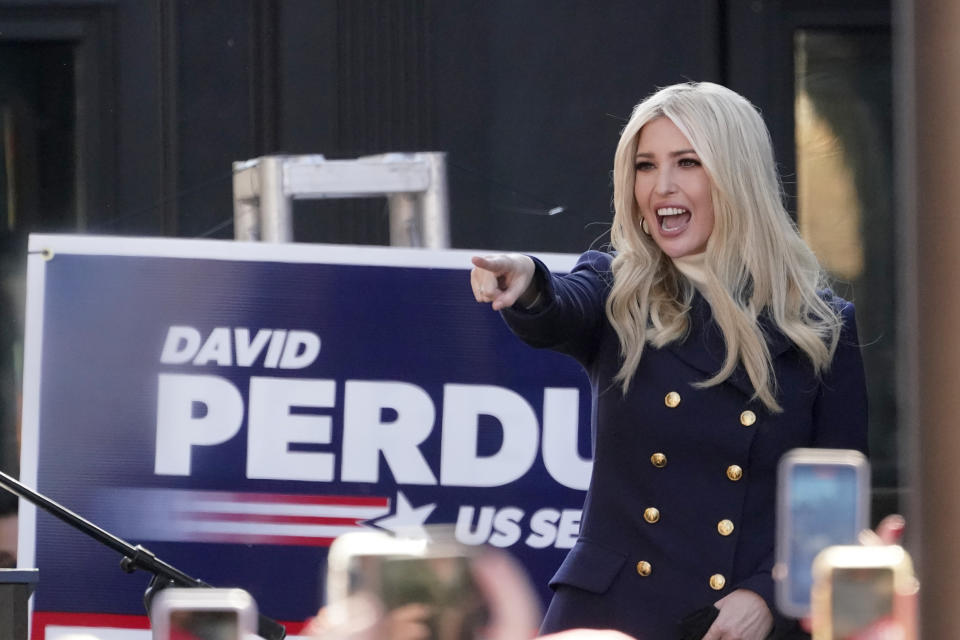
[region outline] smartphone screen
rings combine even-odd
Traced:
[[[827,546],[855,544],[862,525],[859,501],[860,492],[858,470],[853,466],[832,464],[798,463],[791,468],[787,481],[789,485],[787,549],[789,600],[808,610],[812,583],[812,563],[817,554]]]
[[[398,555],[355,556],[350,578],[351,590],[375,593],[388,614],[411,604],[428,605],[430,612],[425,622],[430,640],[462,640],[480,637],[481,631],[489,622],[486,602],[472,576],[469,558],[461,556],[435,556],[413,557]]]
[[[833,569],[830,600],[831,612],[831,625],[834,640],[856,640],[862,637],[882,637],[868,634],[888,627],[894,623],[894,573],[891,567],[839,567]]]
[[[240,632],[238,612],[234,610],[194,610],[185,609],[170,611],[170,635],[169,640],[242,640]]]

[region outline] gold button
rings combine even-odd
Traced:
[[[732,521],[728,519],[723,519],[718,523],[717,528],[719,533],[723,536],[728,536],[732,533],[734,529],[734,525]]]
[[[753,425],[756,421],[756,414],[750,410],[746,410],[741,413],[740,417],[740,421],[742,425],[748,427]]]
[[[659,521],[660,517],[660,513],[658,509],[653,507],[650,507],[644,510],[643,516],[645,520],[649,523],[655,523]]]
[[[665,403],[667,407],[672,408],[676,408],[680,404],[681,400],[680,394],[674,391],[670,391],[665,397]]]
[[[741,479],[743,475],[743,471],[741,467],[737,465],[729,465],[726,471],[726,475],[728,479],[735,482]]]
[[[639,575],[645,577],[650,575],[652,571],[652,567],[650,563],[646,561],[639,561],[636,566],[636,570]]]
[[[723,589],[725,585],[725,577],[721,574],[713,574],[709,580],[709,584],[712,589],[718,591]]]
[[[662,453],[658,452],[651,455],[650,460],[653,465],[658,468],[662,468],[666,466],[667,462],[667,457]]]

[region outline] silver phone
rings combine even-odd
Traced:
[[[786,615],[799,618],[809,615],[812,583],[812,564],[818,553],[829,546],[857,544],[859,533],[869,526],[869,465],[864,455],[857,450],[800,448],[789,451],[780,461],[778,469],[776,563],[774,570],[777,606]]]
[[[166,588],[154,597],[150,613],[151,627],[153,631],[153,640],[246,640],[257,632],[257,608],[252,595],[241,589],[195,588]]]

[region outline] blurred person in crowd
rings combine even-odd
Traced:
[[[0,470],[15,477],[19,475],[21,396],[20,391],[21,383],[23,328],[22,323],[24,288],[23,265],[25,261],[25,241],[22,235],[0,230]],[[16,568],[18,525],[18,497],[4,489],[0,489],[0,568]]]
[[[612,253],[587,251],[568,275],[552,275],[540,261],[518,253],[474,258],[470,281],[476,299],[500,311],[513,332],[534,347],[553,349],[576,358],[587,371],[593,395],[594,466],[579,539],[549,584],[555,592],[541,629],[545,633],[580,627],[617,629],[637,638],[761,639],[807,637],[797,622],[776,614],[772,576],[777,462],[785,451],[801,446],[867,449],[866,392],[853,306],[826,290],[825,275],[785,210],[769,134],[755,107],[733,91],[711,83],[685,83],[664,88],[638,104],[624,129],[615,154]]]
[[[15,568],[17,564],[18,532],[18,497],[0,488],[0,568]]]

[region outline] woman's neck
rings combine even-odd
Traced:
[[[678,270],[694,284],[697,288],[701,288],[706,285],[707,277],[706,256],[706,252],[702,252],[671,259]]]

